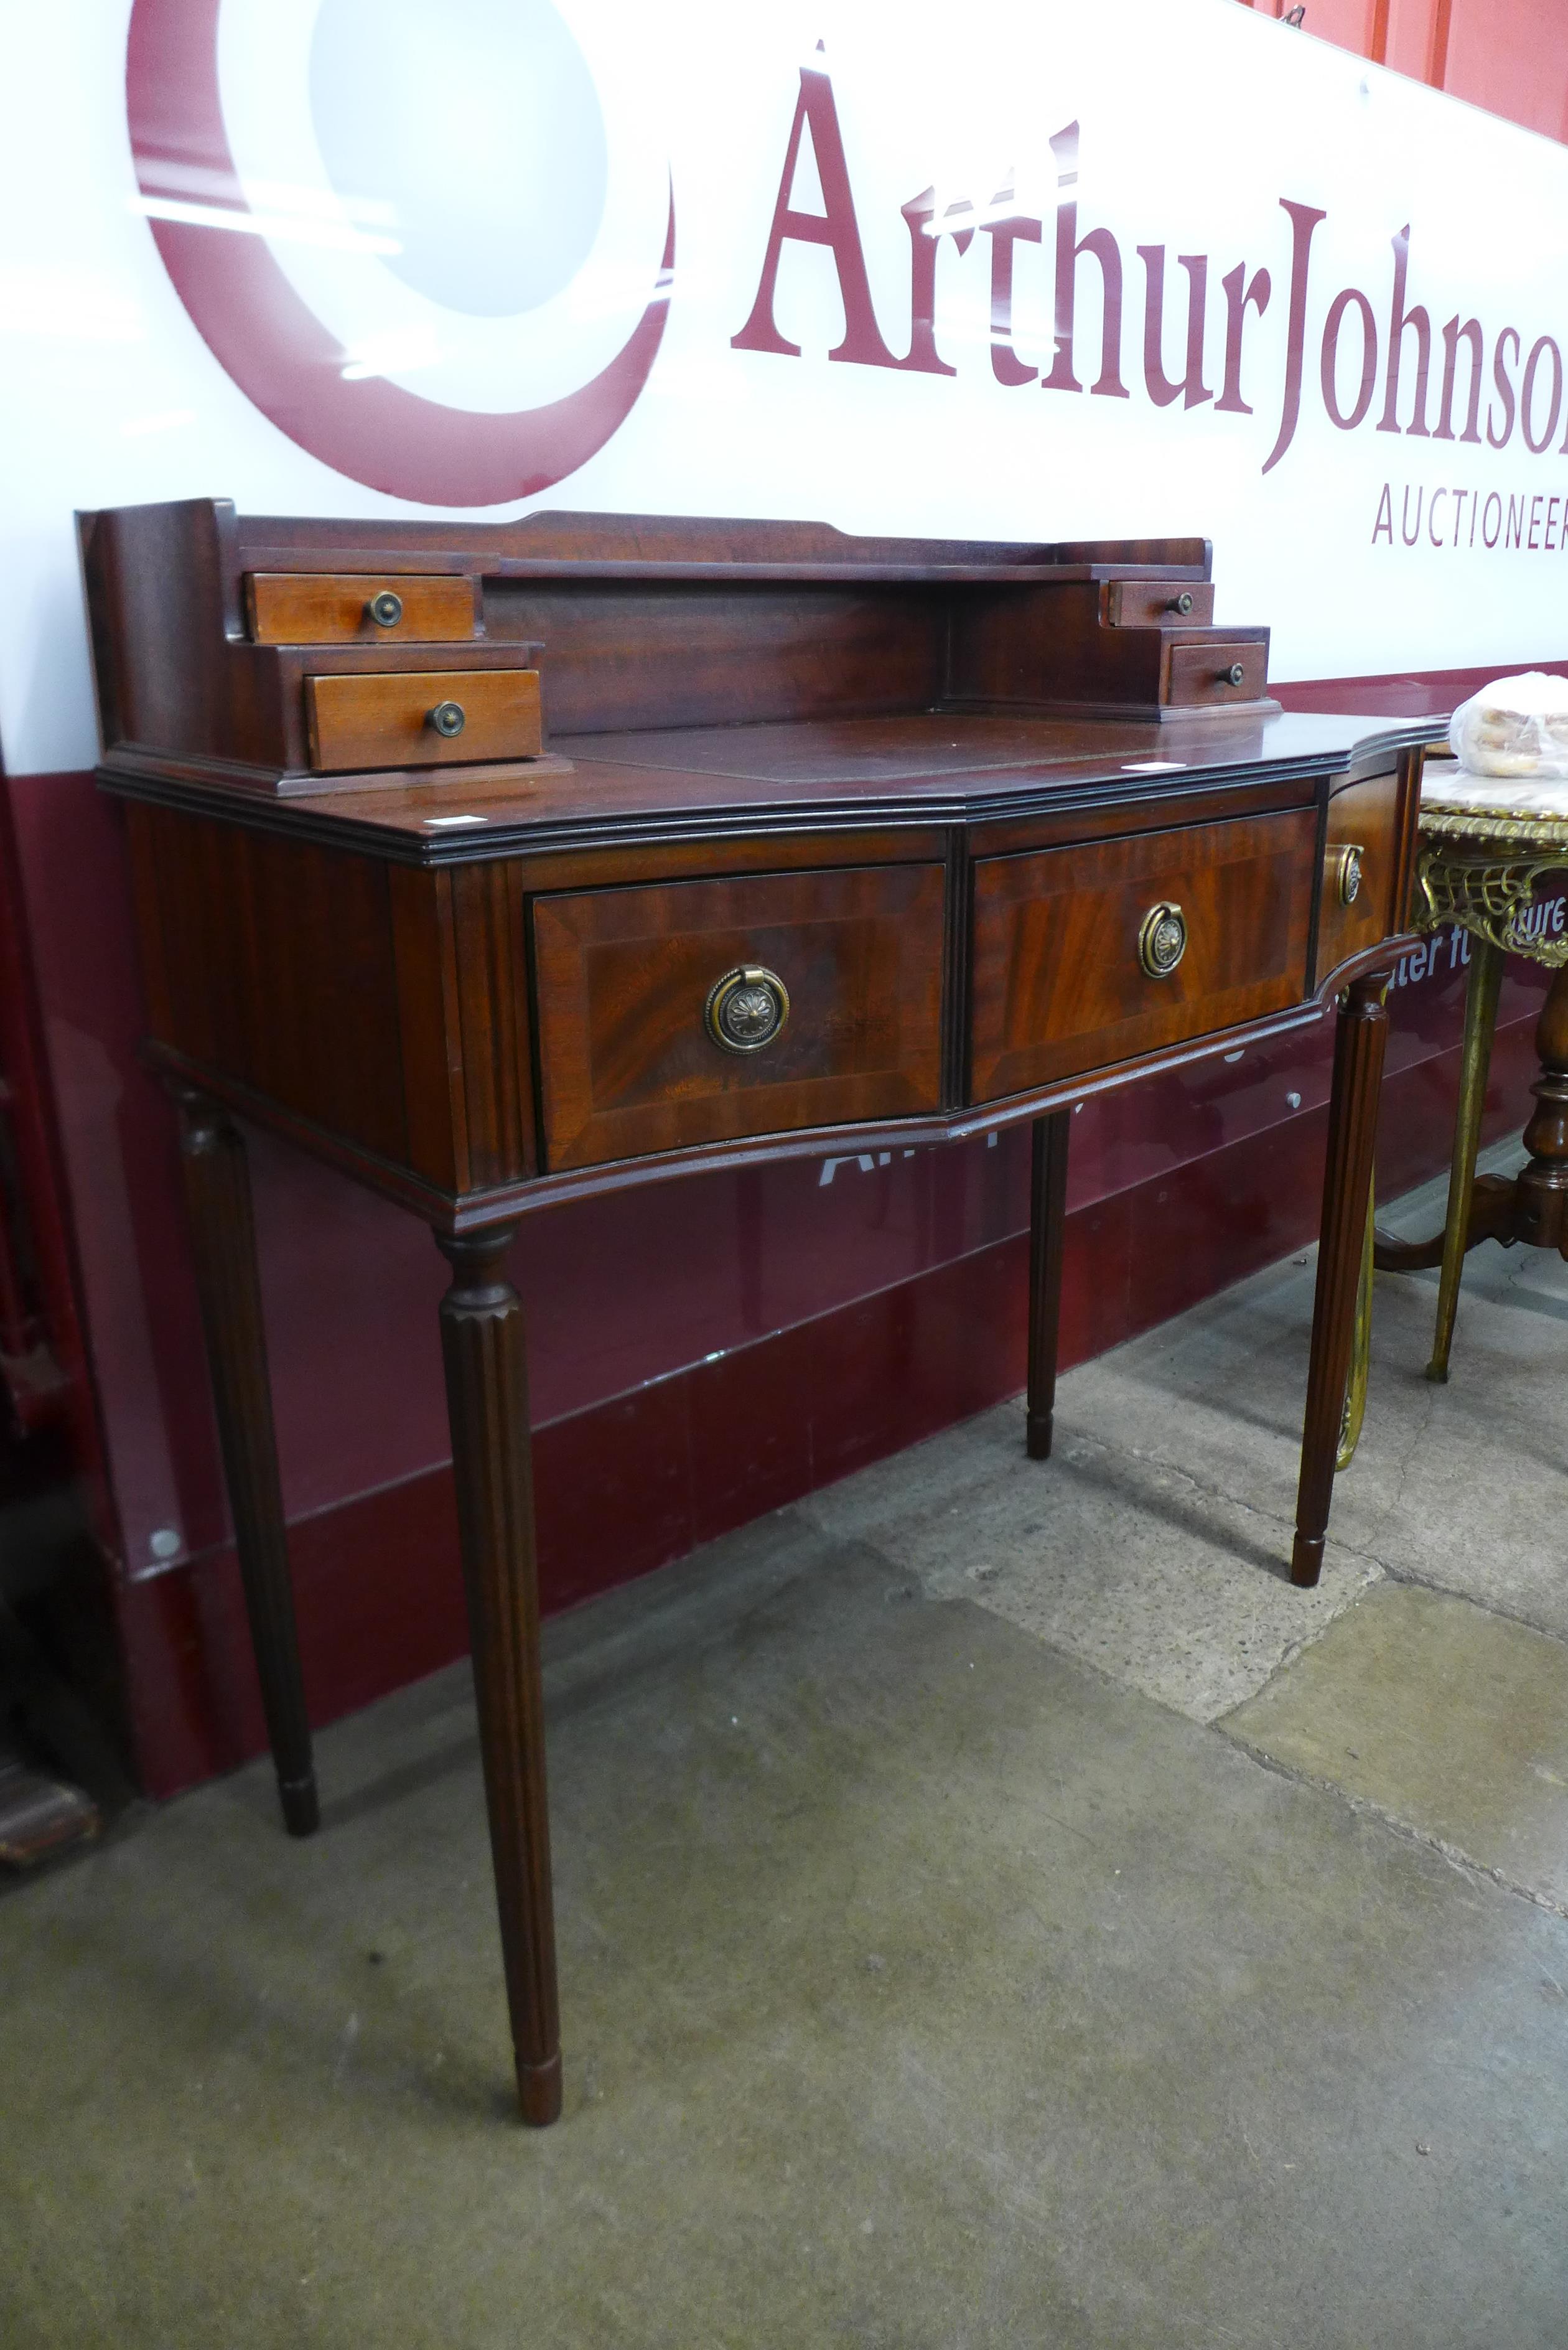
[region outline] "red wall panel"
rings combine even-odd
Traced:
[[[1556,140],[1568,137],[1568,8],[1562,0],[1306,0],[1301,29]],[[1241,0],[1241,4],[1280,19],[1289,16],[1295,0]]]

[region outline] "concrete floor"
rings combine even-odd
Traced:
[[[1341,1489],[1323,1590],[1295,1594],[1284,1578],[1310,1288],[1305,1261],[1278,1268],[1064,1382],[1059,1459],[1026,1463],[1017,1406],[989,1414],[551,1627],[548,1671],[567,2089],[563,2124],[541,2135],[508,2124],[504,2022],[466,1672],[443,1673],[324,1736],[325,1829],[309,1846],[283,1839],[262,1768],[150,1814],[0,1901],[4,2034],[0,2338],[9,2350],[570,2347],[1121,2350],[1563,2350],[1568,2337],[1568,1584],[1563,1570],[1568,1268],[1490,1245],[1471,1260],[1450,1388],[1424,1381],[1434,1279],[1380,1283],[1367,1437]]]

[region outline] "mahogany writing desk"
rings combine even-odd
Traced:
[[[510,525],[240,518],[223,502],[196,501],[82,517],[108,788],[126,799],[155,1063],[176,1094],[221,1441],[258,1667],[287,1825],[306,1834],[317,1810],[293,1620],[244,1148],[231,1112],[268,1127],[426,1219],[453,1271],[441,1321],[491,1828],[521,2107],[536,2123],[559,2112],[560,2081],[522,1313],[502,1267],[521,1215],[561,1198],[722,1161],[909,1145],[1033,1121],[1028,1449],[1049,1453],[1069,1107],[1093,1090],[1309,1022],[1342,990],[1293,1574],[1317,1579],[1346,1379],[1391,962],[1404,934],[1423,743],[1431,728],[1282,714],[1266,694],[1267,630],[1214,629],[1209,546],[1199,539],[1048,546],[846,538],[822,526],[545,515]]]

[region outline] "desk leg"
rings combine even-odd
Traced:
[[[1353,983],[1342,1004],[1337,1024],[1314,1305],[1292,1577],[1296,1586],[1314,1586],[1320,1575],[1352,1354],[1355,1312],[1373,1171],[1377,1108],[1387,1023],[1385,999],[1390,974],[1381,972]]]
[[[1032,1129],[1031,1204],[1026,1446],[1029,1458],[1044,1460],[1051,1455],[1053,1438],[1071,1109],[1064,1109],[1036,1119]]]
[[[286,1826],[296,1837],[311,1834],[318,1825],[318,1804],[299,1656],[276,1453],[246,1154],[242,1137],[221,1105],[193,1088],[175,1085],[186,1192],[216,1419],[251,1636]]]
[[[454,1272],[441,1308],[441,1336],[489,1820],[520,2109],[524,2122],[545,2126],[559,2116],[562,2095],[524,1326],[520,1300],[502,1270],[514,1226],[467,1236],[435,1234]]]

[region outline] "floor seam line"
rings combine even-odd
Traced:
[[[1469,1604],[1481,1612],[1535,1632],[1563,1646],[1568,1646],[1568,1635],[1537,1623],[1522,1614],[1425,1575],[1417,1569],[1395,1564],[1359,1542],[1334,1534],[1331,1516],[1328,1535],[1330,1546],[1347,1557],[1362,1563],[1395,1583],[1421,1588]],[[1154,1467],[1182,1480],[1196,1492],[1235,1508],[1290,1533],[1294,1523],[1261,1505],[1204,1482],[1190,1471],[1158,1455],[1107,1438],[1068,1430],[1072,1441]],[[1314,1633],[1302,1645],[1307,1645],[1322,1635]],[[1402,1491],[1406,1471],[1400,1471]]]
[[[1568,1905],[1521,1883],[1429,1831],[1424,1830],[1370,1797],[1360,1795],[1334,1781],[1283,1762],[1225,1727],[1222,1717],[1208,1725],[1236,1752],[1287,1783],[1309,1788],[1342,1802],[1353,1813],[1385,1826],[1403,1841],[1432,1852],[1455,1869],[1568,1923]]]
[[[1384,1570],[1389,1579],[1402,1586],[1420,1589],[1469,1605],[1501,1622],[1516,1625],[1560,1646],[1568,1648],[1568,1635],[1534,1622],[1521,1614],[1428,1577],[1416,1569],[1385,1564]]]
[[[1058,1440],[1064,1437],[1073,1443],[1085,1445],[1107,1454],[1116,1454],[1180,1479],[1196,1492],[1211,1501],[1221,1502],[1287,1533],[1293,1533],[1293,1523],[1260,1504],[1226,1492],[1217,1486],[1207,1484],[1189,1470],[1161,1456],[1108,1438],[1066,1428],[1058,1430]]]

